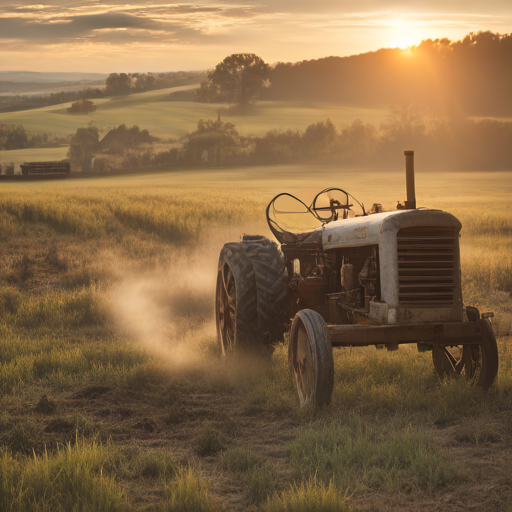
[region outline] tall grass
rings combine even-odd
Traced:
[[[0,389],[3,395],[30,389],[34,385],[48,385],[58,388],[90,382],[108,383],[121,385],[130,382],[141,369],[154,373],[155,369],[147,352],[129,342],[122,343],[117,339],[103,339],[101,345],[93,339],[85,341],[78,337],[73,340],[63,335],[56,337],[50,334],[33,336],[17,333],[4,328],[0,334]]]
[[[179,243],[195,241],[202,230],[213,227],[239,223],[242,215],[246,223],[251,223],[257,218],[263,216],[263,205],[249,197],[225,191],[218,191],[214,194],[209,190],[198,188],[192,189],[168,186],[160,188],[144,187],[144,192],[135,192],[133,187],[101,190],[86,188],[74,188],[70,190],[46,190],[44,194],[36,188],[19,195],[4,196],[0,204],[0,212],[7,220],[1,221],[6,225],[2,236],[5,241],[15,235],[12,217],[19,223],[44,224],[58,233],[71,235],[82,240],[109,237],[119,237],[131,233],[157,236],[168,243]]]
[[[15,459],[5,452],[0,454],[0,511],[5,512],[48,512],[59,511],[66,512],[70,510],[84,511],[100,510],[108,512],[122,511],[126,508],[121,486],[103,471],[106,463],[112,454],[110,449],[95,442],[88,443],[80,441],[74,447],[70,444],[58,450],[54,456],[45,453],[24,459]]]
[[[351,510],[349,498],[336,487],[332,481],[327,484],[320,482],[314,477],[298,484],[293,484],[287,489],[269,499],[263,509],[267,512],[347,512]]]
[[[0,453],[0,512],[36,512],[103,511],[107,512],[133,510],[129,500],[128,482],[135,480],[141,480],[152,487],[157,497],[157,509],[164,511],[217,511],[218,507],[210,495],[206,484],[197,472],[188,467],[183,468],[168,454],[161,450],[142,450],[135,447],[122,450],[110,443],[102,444],[94,440],[76,439],[75,443],[59,447],[52,453],[45,451],[39,455],[35,454],[14,457],[7,451]]]
[[[196,472],[189,468],[180,473],[178,477],[165,487],[165,498],[159,509],[163,512],[219,512],[220,508],[209,492],[207,484],[200,478]]]
[[[483,311],[495,311],[494,327],[497,334],[503,336],[508,336],[512,334],[512,211],[509,201],[505,202],[500,200],[487,203],[481,198],[468,206],[455,203],[452,211],[462,223],[463,227],[461,233],[461,260],[463,291],[463,298],[465,303],[475,305]]]
[[[392,492],[403,490],[410,491],[417,489],[434,489],[468,478],[467,472],[443,452],[442,447],[437,445],[430,434],[420,428],[401,425],[400,422],[383,423],[378,421],[374,424],[351,414],[346,420],[328,424],[313,424],[302,429],[290,446],[290,459],[295,466],[298,476],[307,479],[315,476],[324,482],[336,481],[341,488],[360,487],[377,487]]]

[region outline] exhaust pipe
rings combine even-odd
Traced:
[[[405,202],[405,209],[416,209],[415,185],[414,164],[414,150],[405,150],[404,153],[406,160],[406,184],[407,198]]]

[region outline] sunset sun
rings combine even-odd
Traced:
[[[421,37],[418,32],[417,24],[411,21],[400,19],[395,19],[390,22],[389,28],[391,38],[387,46],[391,48],[396,48],[405,49],[418,44],[421,42]]]

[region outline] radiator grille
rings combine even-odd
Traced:
[[[457,251],[457,231],[450,227],[413,227],[400,230],[397,236],[399,291],[399,302],[402,307],[451,307],[454,302],[455,277],[458,270]]]

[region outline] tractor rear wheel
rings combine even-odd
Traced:
[[[292,378],[299,400],[301,407],[311,404],[320,407],[329,405],[333,389],[334,375],[334,369],[333,354],[329,330],[322,316],[313,310],[306,309],[297,313],[293,321],[290,332],[288,356]]]
[[[241,242],[225,244],[219,258],[216,295],[216,317],[218,341],[223,356],[238,352],[255,352],[264,351],[273,342],[282,340],[286,328],[288,301],[287,276],[282,255],[277,245],[264,237],[245,236]]]

